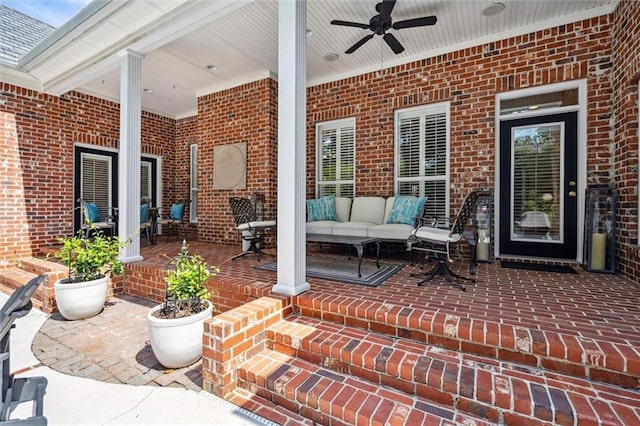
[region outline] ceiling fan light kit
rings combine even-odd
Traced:
[[[416,18],[393,22],[391,14],[397,0],[384,0],[376,5],[376,10],[379,14],[374,16],[370,19],[369,24],[338,20],[332,20],[330,24],[334,25],[352,27],[371,30],[373,32],[361,39],[344,52],[349,55],[354,52],[368,41],[372,39],[375,35],[382,35],[383,39],[396,55],[404,51],[404,47],[402,45],[392,33],[386,32],[391,29],[395,30],[434,25],[437,21],[436,16],[432,16]]]

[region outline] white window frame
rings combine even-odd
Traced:
[[[400,196],[400,184],[403,182],[410,182],[417,181],[419,184],[419,193],[414,195],[425,197],[425,182],[443,181],[445,186],[445,200],[444,213],[447,220],[449,216],[450,200],[450,105],[449,101],[440,103],[402,109],[394,110],[394,193]],[[443,114],[445,114],[446,124],[446,164],[444,176],[425,176],[425,163],[426,141],[424,131],[424,121],[427,116]],[[420,160],[419,175],[410,177],[400,177],[400,128],[401,120],[405,118],[416,118],[420,118],[419,135],[420,141],[419,156]]]
[[[190,222],[196,223],[197,221],[198,188],[198,145],[195,143],[190,145],[190,189],[189,218]]]
[[[316,183],[315,187],[316,197],[320,197],[322,193],[320,189],[322,185],[336,185],[351,184],[353,187],[353,197],[356,193],[355,177],[356,163],[356,127],[355,116],[348,118],[316,123]],[[336,177],[340,177],[340,169],[341,163],[340,158],[341,152],[340,145],[340,132],[343,127],[352,127],[354,136],[353,153],[353,168],[354,172],[353,179],[340,179],[333,181],[321,181],[322,160],[321,156],[322,150],[322,144],[321,135],[324,130],[336,130],[338,146],[336,148]]]

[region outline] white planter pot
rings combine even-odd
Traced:
[[[206,300],[208,307],[204,311],[192,316],[174,319],[162,319],[154,317],[153,313],[161,309],[162,305],[158,305],[150,310],[147,315],[150,340],[153,352],[158,361],[166,368],[181,368],[194,363],[200,359],[202,355],[204,321],[212,316],[212,303]]]
[[[68,320],[75,320],[87,318],[94,316],[101,312],[104,307],[108,292],[108,278],[106,276],[95,280],[78,283],[62,283],[60,279],[54,283],[54,288],[57,306],[59,311],[64,318]]]

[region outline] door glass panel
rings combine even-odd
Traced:
[[[555,242],[562,243],[563,228],[562,205],[563,200],[560,190],[563,186],[562,160],[563,150],[564,122],[512,128],[512,168],[511,219],[511,239],[515,241],[526,241],[545,240],[551,243]]]

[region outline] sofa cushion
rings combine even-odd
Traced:
[[[394,201],[393,206],[388,218],[387,223],[399,223],[413,226],[415,221],[414,219],[422,213],[426,199],[425,197],[401,196],[396,196]]]
[[[393,205],[396,197],[394,196],[390,196],[392,197],[387,198],[385,205],[385,213],[383,223],[384,224],[388,223],[389,216],[393,208]]]
[[[368,236],[368,229],[374,224],[367,222],[345,222],[341,223],[337,223],[333,228],[333,235],[355,236],[366,237]]]
[[[332,195],[318,199],[307,200],[307,218],[308,222],[327,220],[335,221],[336,217],[335,196]]]
[[[351,222],[363,222],[373,224],[382,224],[384,219],[385,207],[385,199],[381,197],[357,197],[353,200],[350,219]]]
[[[335,225],[340,223],[336,221],[317,221],[313,222],[306,222],[306,234],[326,234],[330,235],[333,234],[333,229]]]
[[[414,229],[413,226],[405,224],[384,224],[380,225],[371,226],[368,230],[368,237],[378,238],[382,240],[393,240],[404,241],[408,239]]]
[[[342,222],[348,222],[350,218],[352,202],[352,198],[342,197],[335,197],[335,208],[337,221]]]

